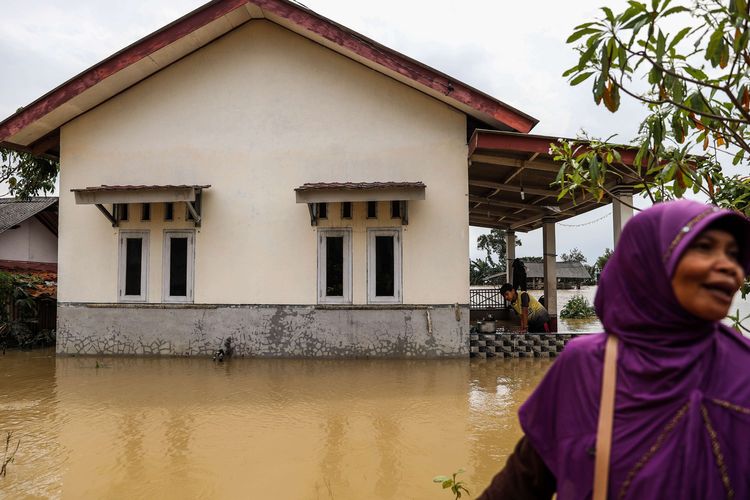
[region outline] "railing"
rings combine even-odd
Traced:
[[[500,287],[496,288],[470,288],[470,309],[501,309],[507,307],[507,302],[500,292]]]

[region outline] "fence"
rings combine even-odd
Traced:
[[[492,310],[507,308],[507,302],[500,292],[500,288],[486,288],[470,288],[470,308],[478,310]]]

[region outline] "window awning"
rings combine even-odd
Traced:
[[[115,186],[101,185],[103,186],[70,189],[75,194],[76,204],[108,204],[141,203],[172,202],[194,202],[202,190],[210,187],[210,185],[125,185]]]
[[[96,187],[70,189],[75,194],[76,204],[82,205],[86,204],[95,205],[111,223],[113,227],[118,226],[118,218],[106,208],[103,204],[114,204],[176,202],[184,202],[193,218],[195,226],[199,227],[201,223],[201,194],[203,189],[211,188],[211,185],[126,185],[114,186],[103,185]]]
[[[426,185],[421,182],[367,182],[357,183],[348,182],[344,183],[307,183],[295,189],[297,203],[357,202],[376,201],[395,201],[424,200]]]

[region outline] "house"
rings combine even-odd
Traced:
[[[54,330],[56,321],[56,301],[57,245],[58,221],[58,197],[40,197],[27,200],[20,200],[13,198],[0,198],[0,271],[13,275],[22,296],[18,297],[0,290],[0,346],[5,346],[8,342],[6,336],[12,325],[18,322],[23,323],[29,332],[35,335],[42,331]],[[24,297],[33,300],[33,306],[17,300]]]
[[[528,135],[537,120],[503,102],[287,0],[214,0],[83,72],[0,123],[0,140],[7,145],[59,157],[61,163],[58,316],[58,353],[208,355],[230,336],[238,354],[257,356],[468,356],[469,224],[526,231],[597,207],[600,200],[584,199],[562,206],[547,193],[556,168],[548,157],[550,138]],[[503,196],[518,196],[517,180],[528,202],[503,200]],[[521,168],[527,174],[506,178]]]
[[[40,197],[27,200],[18,200],[14,198],[0,198],[0,270],[13,270],[22,271],[26,270],[56,272],[57,260],[58,230],[58,197]]]
[[[581,282],[593,279],[581,262],[563,262],[561,261],[556,263],[558,288],[568,288],[575,287],[580,288]],[[542,289],[544,285],[544,274],[543,263],[539,262],[525,262],[528,287],[536,289]]]

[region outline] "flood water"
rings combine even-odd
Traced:
[[[515,414],[549,366],[550,360],[534,359],[492,360],[293,360],[235,359],[221,365],[205,359],[111,358],[55,358],[51,351],[9,352],[0,358],[0,458],[3,452],[5,431],[11,430],[22,440],[15,459],[0,482],[0,498],[217,498],[340,499],[379,498],[417,499],[452,498],[430,479],[464,468],[463,478],[475,497],[502,465],[521,434]]]

